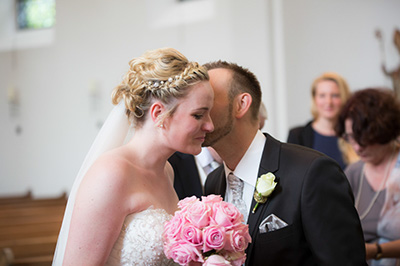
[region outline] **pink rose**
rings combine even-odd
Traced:
[[[230,265],[232,264],[228,261],[222,256],[218,255],[211,255],[205,262],[203,265],[204,266],[219,266]]]
[[[189,223],[185,223],[182,228],[181,233],[181,239],[197,247],[202,245],[203,243],[203,235],[201,230]]]
[[[171,242],[176,241],[177,237],[179,237],[181,230],[182,227],[185,221],[183,216],[182,215],[179,211],[177,211],[171,220],[167,221],[164,225],[164,238],[167,242]]]
[[[248,232],[243,231],[239,230],[229,230],[227,233],[226,238],[226,242],[225,249],[229,251],[240,252],[244,252],[244,251],[247,247],[249,242],[251,242],[251,239],[248,233]]]
[[[210,204],[217,203],[223,201],[222,197],[218,195],[210,194],[212,195],[205,196],[207,197],[203,196],[202,197],[202,202],[205,203]]]
[[[193,197],[187,197],[183,199],[178,202],[178,207],[182,210],[186,209],[186,207],[200,200],[195,196],[191,196]]]
[[[229,229],[243,222],[243,216],[240,212],[233,204],[226,202],[222,201],[213,205],[213,222],[214,222]]]
[[[233,229],[239,231],[241,231],[241,235],[244,236],[244,237],[247,242],[247,243],[251,243],[252,241],[251,237],[249,233],[249,229],[247,228],[249,228],[248,224],[244,224],[242,223],[240,224]]]
[[[204,227],[209,225],[210,217],[212,213],[212,210],[210,206],[199,201],[197,201],[187,207],[186,212],[186,219],[195,226],[200,229]]]
[[[203,239],[204,243],[203,248],[203,252],[206,252],[214,249],[216,251],[220,250],[224,247],[225,241],[226,230],[224,227],[217,225],[212,225],[214,226],[209,226],[204,229],[203,232]]]
[[[172,259],[177,263],[181,265],[185,265],[190,264],[188,263],[192,261],[197,262],[204,262],[202,255],[197,248],[184,242],[175,242],[166,251],[164,247],[164,252],[166,256],[168,259]]]
[[[248,232],[248,225],[243,224],[243,216],[234,205],[223,201],[222,197],[215,195],[210,195],[200,200],[194,196],[185,198],[178,203],[180,210],[176,212],[172,219],[164,224],[164,252],[167,257],[182,265],[197,265],[204,262],[203,254],[219,252],[209,257],[204,265],[213,266],[228,265],[241,266],[246,259],[245,250],[251,241],[251,238]]]

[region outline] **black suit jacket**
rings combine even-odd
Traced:
[[[302,146],[279,142],[266,133],[267,138],[259,168],[259,176],[272,171],[278,180],[277,186],[265,204],[260,204],[254,215],[250,212],[248,219],[249,231],[252,238],[252,242],[246,251],[247,255],[246,265],[330,265],[334,266],[355,265],[366,265],[365,256],[365,246],[360,221],[354,205],[354,198],[348,181],[340,167],[330,158],[316,151]],[[205,187],[205,195],[218,194],[224,197],[226,186],[226,181],[223,167],[219,167],[208,176]],[[259,225],[269,214],[274,214],[287,223],[288,226],[275,231],[264,233],[259,233]],[[250,210],[255,206],[254,198]]]
[[[203,194],[203,191],[197,166],[193,155],[176,152],[168,159],[174,170],[174,187],[179,199],[181,199],[195,195],[200,198]]]
[[[289,131],[287,142],[304,146],[311,148],[313,147],[314,139],[314,135],[313,130],[311,125],[313,121],[310,121],[304,126],[295,127]]]

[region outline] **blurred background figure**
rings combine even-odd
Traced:
[[[349,87],[344,78],[337,74],[332,72],[326,72],[314,80],[311,88],[312,102],[311,112],[313,116],[313,120],[308,122],[306,125],[297,127],[290,129],[287,142],[301,145],[315,149],[329,156],[337,161],[340,166],[344,169],[346,165],[357,160],[357,156],[348,144],[336,136],[334,128],[341,108],[350,96],[350,92]]]
[[[219,167],[222,162],[222,160],[212,147],[203,147],[201,152],[196,156],[179,152],[175,152],[168,160],[170,163],[174,170],[174,188],[180,200],[186,197],[195,196],[200,198],[203,194],[203,187],[207,176],[210,172]]]
[[[367,89],[355,92],[343,108],[339,116],[337,125],[335,129],[338,136],[341,136],[349,142],[360,157],[359,161],[348,166],[345,171],[355,196],[355,204],[361,220],[366,243],[367,259],[375,259],[370,261],[370,265],[399,265],[400,259],[392,259],[400,257],[400,158],[399,153],[400,147],[398,139],[400,132],[400,102],[394,95],[393,90],[375,89]]]
[[[259,112],[259,129],[262,130],[263,126],[264,128],[265,122],[268,118],[267,110],[264,103],[262,102],[261,101]]]

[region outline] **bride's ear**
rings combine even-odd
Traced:
[[[166,110],[165,106],[161,103],[161,102],[157,101],[151,105],[150,110],[150,115],[152,120],[155,124],[156,126],[161,127],[162,127],[162,123],[161,121],[162,115]]]

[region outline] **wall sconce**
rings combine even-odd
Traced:
[[[99,107],[99,103],[101,99],[101,96],[100,89],[96,81],[92,81],[89,87],[89,93],[91,105],[94,112],[98,111]]]
[[[10,114],[11,117],[17,117],[19,116],[20,108],[20,100],[19,93],[16,87],[14,86],[10,86],[8,89],[8,94],[7,96]]]
[[[97,117],[100,113],[102,96],[101,93],[101,89],[97,81],[94,80],[90,82],[89,89],[89,99],[92,111],[93,112],[95,117]],[[98,129],[102,128],[103,123],[102,119],[98,119],[95,123],[95,127]]]

